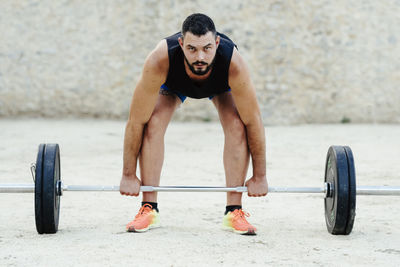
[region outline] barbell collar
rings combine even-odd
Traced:
[[[35,184],[35,182],[36,178],[35,180],[36,165],[35,163],[31,163],[30,169],[33,181]]]

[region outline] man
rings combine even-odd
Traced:
[[[217,109],[225,137],[224,153],[223,158],[227,187],[243,186],[251,155],[253,167],[253,175],[246,183],[249,196],[266,196],[268,189],[266,177],[265,138],[264,130],[253,84],[250,77],[248,68],[233,42],[225,35],[217,33],[213,21],[207,15],[195,13],[189,16],[182,25],[182,31],[161,41],[146,59],[142,74],[134,92],[125,133],[123,163],[123,173],[119,189],[122,195],[138,196],[142,185],[158,186],[164,157],[164,135],[174,112],[186,97],[199,98],[209,97]],[[231,192],[227,194],[227,204],[223,224],[227,228],[241,234],[254,235],[257,230],[245,218],[248,214],[242,210],[241,201],[242,193]],[[157,192],[143,192],[142,206],[134,220],[127,225],[127,230],[131,232],[143,232],[160,225],[157,202]],[[137,160],[139,159],[141,181],[136,174]]]

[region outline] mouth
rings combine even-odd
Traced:
[[[198,67],[205,66],[208,64],[206,62],[198,61],[196,62],[194,62],[193,65],[196,66],[200,66]]]
[[[186,57],[186,55],[184,58],[186,63],[190,70],[190,71],[196,75],[203,75],[207,74],[210,70],[214,63],[215,59],[209,64],[207,62],[201,61],[197,61],[190,63]]]

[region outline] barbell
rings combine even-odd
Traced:
[[[356,177],[353,154],[349,146],[331,146],[328,151],[326,159],[324,183],[322,187],[269,187],[269,193],[319,193],[324,195],[325,219],[328,232],[335,235],[347,235],[351,233],[354,224],[356,207],[356,195],[400,195],[400,187],[384,186],[362,186],[356,187]],[[36,164],[31,164],[31,170],[34,180],[34,184],[0,184],[0,193],[34,193],[35,207],[35,217],[36,229],[39,234],[48,233],[56,233],[58,229],[60,209],[60,198],[64,191],[119,191],[119,186],[79,185],[64,185],[61,180],[60,151],[58,144],[40,144],[37,155]],[[247,192],[247,187],[187,186],[141,186],[140,192]]]

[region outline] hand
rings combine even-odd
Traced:
[[[247,187],[248,192],[248,196],[253,197],[255,197],[266,196],[268,192],[268,185],[267,181],[266,176],[254,176],[248,180],[245,184]]]
[[[135,175],[131,175],[129,176],[123,175],[120,184],[120,193],[121,195],[134,196],[138,196],[140,191],[141,182],[137,176]]]

